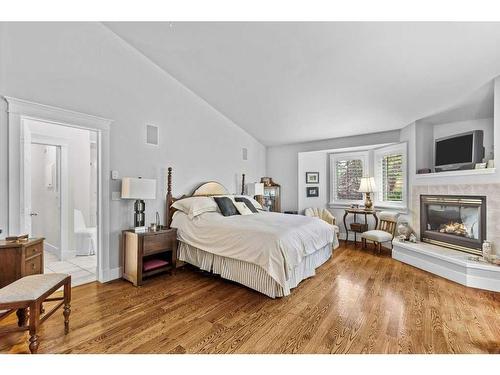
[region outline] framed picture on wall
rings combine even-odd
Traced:
[[[306,187],[306,191],[307,197],[319,197],[319,187],[315,186],[313,187]]]
[[[311,184],[318,184],[319,182],[319,172],[306,172],[306,183]]]

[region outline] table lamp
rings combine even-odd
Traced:
[[[255,198],[255,196],[260,196],[264,195],[264,185],[265,184],[256,182],[254,183],[250,183],[246,185],[247,193],[247,195],[253,197],[251,198]]]
[[[372,209],[373,205],[371,198],[371,193],[376,191],[376,186],[375,181],[373,177],[362,177],[360,182],[360,186],[359,187],[358,192],[365,193],[365,200],[364,205],[366,209]]]
[[[128,177],[123,177],[122,182],[121,199],[135,199],[134,208],[134,227],[140,227],[145,226],[145,204],[144,200],[149,199],[156,199],[156,179],[148,179]]]

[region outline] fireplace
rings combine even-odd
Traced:
[[[481,255],[482,242],[486,239],[486,196],[462,196],[440,195],[420,195],[421,206],[420,213],[420,233],[422,241],[435,244],[470,253]]]

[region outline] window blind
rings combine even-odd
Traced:
[[[363,194],[358,192],[361,177],[363,176],[363,161],[360,159],[352,159],[350,160],[337,160],[335,166],[336,179],[335,194],[335,200],[362,200]]]
[[[382,200],[392,202],[403,202],[403,196],[404,175],[403,166],[403,154],[399,153],[389,154],[383,156],[380,160],[381,165],[379,166],[381,171],[381,185]]]

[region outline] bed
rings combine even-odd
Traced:
[[[287,296],[303,280],[315,275],[315,270],[331,257],[333,249],[338,248],[338,242],[334,227],[317,218],[268,212],[260,210],[256,214],[224,216],[214,209],[206,210],[188,211],[184,206],[203,199],[207,202],[220,196],[243,197],[228,194],[224,186],[216,182],[209,182],[201,185],[190,195],[174,199],[172,193],[172,171],[169,167],[168,173],[166,219],[167,225],[177,229],[178,245],[178,259],[215,274],[248,287],[273,298]]]

